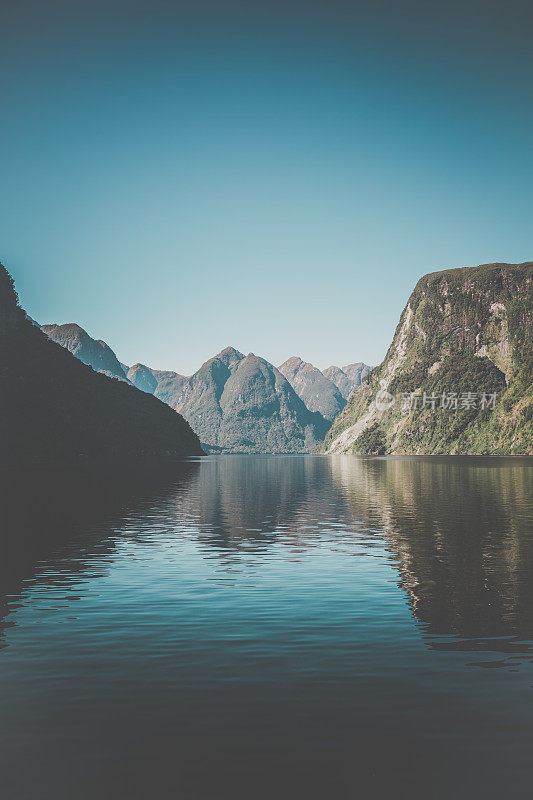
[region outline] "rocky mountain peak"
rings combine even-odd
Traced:
[[[342,369],[340,367],[333,365],[323,370],[323,374],[335,384],[341,393],[343,397],[347,400],[353,391],[359,387],[363,378],[370,372],[371,367],[361,362],[345,365]]]
[[[158,381],[151,370],[146,366],[140,363],[138,363],[129,368],[127,375],[128,380],[137,388],[142,391],[153,394],[158,385]]]
[[[310,410],[320,413],[325,419],[332,421],[335,417],[345,406],[345,400],[336,385],[316,367],[308,362],[304,362],[299,356],[293,356],[278,367],[280,371],[285,377],[299,396]]]
[[[269,362],[253,353],[245,356],[233,348],[227,348],[208,361],[191,377],[185,380],[172,405],[188,420],[199,435],[202,442],[209,447],[228,452],[288,453],[295,452],[307,452],[315,448],[327,430],[328,424],[320,414],[312,413],[305,405],[282,374]]]
[[[296,356],[292,356],[284,362],[280,367],[289,370],[296,370],[305,365],[305,362],[300,357]]]
[[[244,358],[244,354],[239,351],[231,346],[227,346],[214,357],[217,358],[236,358],[240,359]]]

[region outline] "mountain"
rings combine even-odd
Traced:
[[[126,380],[126,375],[123,366],[118,360],[112,349],[103,341],[94,339],[81,327],[73,323],[60,325],[54,324],[40,326],[41,330],[51,339],[65,348],[85,364],[91,366],[94,370],[122,380]]]
[[[126,377],[136,388],[149,394],[153,394],[158,385],[158,381],[151,370],[143,364],[137,363],[128,369]]]
[[[94,339],[82,328],[75,323],[61,325],[53,324],[41,326],[41,330],[51,339],[68,350],[82,362],[92,367],[94,370],[129,383],[145,393],[153,394],[159,399],[172,406],[186,378],[172,371],[156,370],[139,363],[129,367],[118,360],[112,349],[103,341]]]
[[[172,371],[159,370],[150,368],[142,364],[138,363],[127,370],[127,379],[137,388],[148,393],[154,394],[157,398],[172,406],[177,402],[177,398],[183,385],[188,379],[184,376]]]
[[[371,367],[361,362],[351,363],[342,367],[343,371],[352,382],[355,389],[360,386],[363,378],[371,371]]]
[[[337,366],[331,366],[323,370],[323,375],[335,384],[344,399],[347,400],[353,390],[360,386],[363,378],[370,372],[371,368],[362,362],[346,365],[342,369]]]
[[[173,407],[176,402],[181,389],[188,378],[175,372],[169,371],[152,370],[153,375],[157,380],[157,386],[154,392],[155,396]]]
[[[157,370],[140,363],[127,368],[119,362],[111,349],[103,342],[92,339],[83,329],[76,325],[49,325],[41,327],[46,334],[93,368],[132,384],[135,388],[164,402],[184,417],[206,446],[216,451],[239,452],[274,452],[279,453],[306,452],[313,450],[321,443],[335,414],[330,411],[329,422],[321,414],[310,411],[281,373],[268,362],[251,354],[246,356],[229,347],[203,365],[194,375],[189,378],[172,371]],[[337,398],[338,408],[342,408],[343,398],[331,383],[328,391]],[[316,370],[325,385],[328,381]]]
[[[325,448],[329,453],[349,452],[379,454],[533,454],[533,261],[521,264],[494,264],[448,270],[428,274],[419,280],[402,314],[391,345],[382,364],[364,378],[361,389],[352,395],[346,407],[336,419],[326,438]]]
[[[354,388],[355,388],[351,380],[340,367],[333,365],[323,370],[323,375],[335,385],[345,400],[347,400]]]
[[[346,404],[346,400],[335,384],[324,374],[311,364],[296,356],[290,358],[278,367],[279,371],[284,375],[300,398],[310,410],[318,412],[331,423]]]
[[[162,402],[126,383],[124,374],[117,380],[95,371],[50,338],[31,322],[19,306],[12,279],[4,267],[0,264],[0,392],[2,412],[0,416],[0,458],[5,462],[23,461],[70,462],[84,456],[105,459],[114,456],[130,459],[140,455],[201,455],[202,451],[197,437],[183,418]],[[69,329],[64,339],[74,346],[77,341],[86,349],[87,343],[75,326],[56,326]],[[113,363],[106,348],[97,349],[104,360],[95,362],[107,366]]]
[[[194,375],[184,381],[177,397],[171,405],[185,417],[208,447],[227,452],[272,453],[307,452],[314,449],[326,433],[329,423],[319,414],[309,410],[283,375],[273,365],[251,353],[246,356],[229,346],[205,363]]]

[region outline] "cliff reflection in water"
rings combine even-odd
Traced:
[[[461,637],[466,642],[435,640],[434,646],[455,648],[530,651],[531,644],[519,640],[533,638],[533,581],[530,574],[533,561],[532,470],[531,461],[519,460],[464,458],[432,459],[356,459],[346,456],[331,461],[333,480],[343,486],[353,518],[379,519],[388,547],[397,560],[400,577],[399,585],[407,591],[412,612],[430,634]],[[494,639],[494,637],[513,637],[512,641]]]
[[[3,560],[0,575],[2,598],[15,595],[22,579],[29,580],[38,560],[40,580],[70,580],[90,563],[92,572],[111,563],[126,520],[153,514],[155,531],[149,537],[156,545],[158,533],[185,532],[201,546],[206,557],[215,557],[223,569],[257,570],[276,547],[284,547],[285,557],[294,560],[311,549],[326,546],[352,557],[354,541],[368,552],[384,550],[392,555],[414,616],[423,626],[433,648],[527,651],[533,638],[533,609],[532,461],[527,459],[434,458],[376,459],[347,456],[329,457],[213,457],[160,470],[52,476],[34,483],[28,503],[28,481],[19,492],[12,481],[2,483]],[[136,539],[135,524],[126,536]]]
[[[217,456],[177,465],[164,474],[72,474],[23,481],[20,492],[11,478],[3,483],[0,669],[0,760],[7,796],[60,800],[104,798],[277,796],[352,797],[355,777],[359,792],[372,797],[473,798],[529,797],[533,721],[531,648],[533,639],[532,462],[525,459],[373,459],[348,456],[262,457]]]
[[[280,539],[291,549],[291,556],[328,542],[339,547],[356,537],[366,549],[383,543],[396,562],[399,573],[399,586],[407,592],[409,605],[427,634],[454,638],[430,641],[433,647],[529,652],[530,644],[519,640],[533,639],[533,583],[530,572],[533,556],[532,461],[527,459],[437,458],[376,459],[339,456],[285,459],[265,458],[227,458],[204,463],[181,499],[193,515],[196,508],[199,536],[204,544],[215,549],[219,557],[231,563],[233,554],[243,550],[258,559]]]

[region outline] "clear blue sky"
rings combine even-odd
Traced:
[[[368,2],[176,3],[117,1],[27,3],[4,3],[0,48],[2,120],[0,131],[0,258],[14,276],[24,308],[40,322],[76,322],[111,345],[121,360],[189,373],[227,344],[262,355],[277,364],[296,353],[322,367],[359,360],[374,364],[382,360],[408,295],[421,274],[447,267],[533,259],[533,10],[530,2]]]

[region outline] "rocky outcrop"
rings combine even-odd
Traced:
[[[172,404],[190,423],[207,446],[227,452],[256,453],[280,453],[309,452],[315,448],[327,430],[329,424],[322,416],[309,410],[283,375],[269,362],[251,353],[246,356],[229,346],[201,367],[195,374],[185,381]]]
[[[393,341],[382,364],[363,379],[362,388],[351,396],[347,406],[336,419],[326,439],[326,450],[331,453],[346,452],[378,454],[533,454],[533,261],[521,264],[493,264],[432,273],[421,278],[402,313]]]
[[[68,350],[81,361],[96,371],[121,380],[126,380],[126,375],[122,365],[111,348],[104,341],[93,339],[85,330],[75,323],[42,325],[41,329],[48,337]]]
[[[327,420],[331,422],[346,405],[346,401],[339,389],[326,375],[310,363],[304,361],[300,358],[295,356],[290,358],[278,367],[279,371],[284,375],[298,395],[309,409],[319,413]]]
[[[340,392],[343,398],[347,400],[351,393],[360,386],[363,378],[371,371],[371,367],[361,362],[346,365],[342,369],[333,365],[323,370],[323,375],[333,382]]]
[[[201,455],[202,451],[198,438],[184,419],[166,404],[126,383],[125,378],[114,380],[88,366],[46,335],[28,319],[18,304],[12,281],[4,267],[0,265],[0,392],[2,412],[0,416],[0,460],[5,463],[40,461],[48,463],[69,463],[83,457],[91,459],[107,459],[114,457],[129,459],[143,455]],[[103,359],[109,355],[103,346],[99,351]],[[84,338],[74,331],[75,339],[85,344]],[[103,360],[97,363],[105,367],[113,362]]]

